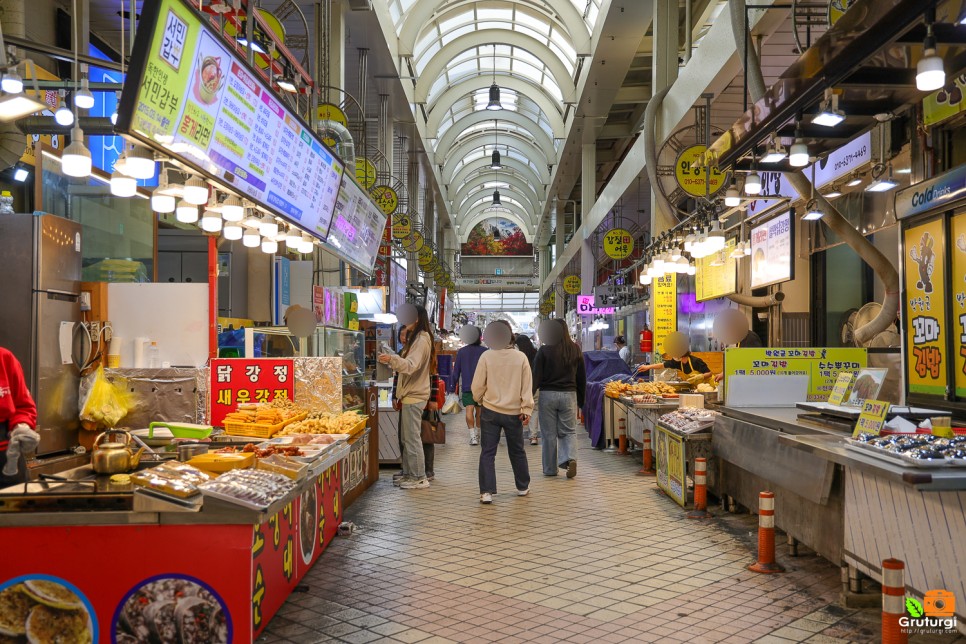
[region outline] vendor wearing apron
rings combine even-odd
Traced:
[[[37,418],[36,406],[26,385],[22,367],[14,355],[7,349],[0,347],[0,487],[5,487],[22,482],[26,479],[26,469],[23,453],[37,449],[39,437],[35,429]]]
[[[639,373],[661,368],[676,369],[683,372],[686,377],[694,373],[700,373],[707,374],[711,371],[707,364],[701,359],[691,354],[689,345],[690,341],[686,334],[678,332],[673,332],[666,337],[663,346],[665,355],[670,356],[663,361],[648,365],[642,365],[636,369]]]

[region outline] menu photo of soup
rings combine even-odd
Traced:
[[[216,45],[212,47],[205,47],[208,43],[215,44],[211,39],[202,39],[197,54],[197,58],[191,81],[192,96],[202,105],[209,106],[217,104],[220,93],[225,84],[226,74],[225,67],[227,60],[222,49]]]

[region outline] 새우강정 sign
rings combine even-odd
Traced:
[[[236,409],[239,404],[270,402],[276,398],[294,399],[294,362],[290,359],[212,359],[210,366],[210,410],[208,421],[212,426],[223,426],[226,415]]]

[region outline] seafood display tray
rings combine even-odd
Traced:
[[[894,464],[900,464],[909,467],[925,469],[940,469],[952,467],[962,468],[966,466],[966,460],[960,459],[944,459],[940,462],[936,459],[915,459],[856,441],[846,440],[846,448],[854,451],[875,457],[881,460]]]

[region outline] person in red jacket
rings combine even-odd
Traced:
[[[36,449],[40,437],[35,430],[37,418],[36,405],[27,387],[22,367],[16,357],[7,349],[0,347],[0,486],[12,485],[24,481],[26,476],[25,467],[21,467],[23,452]]]

